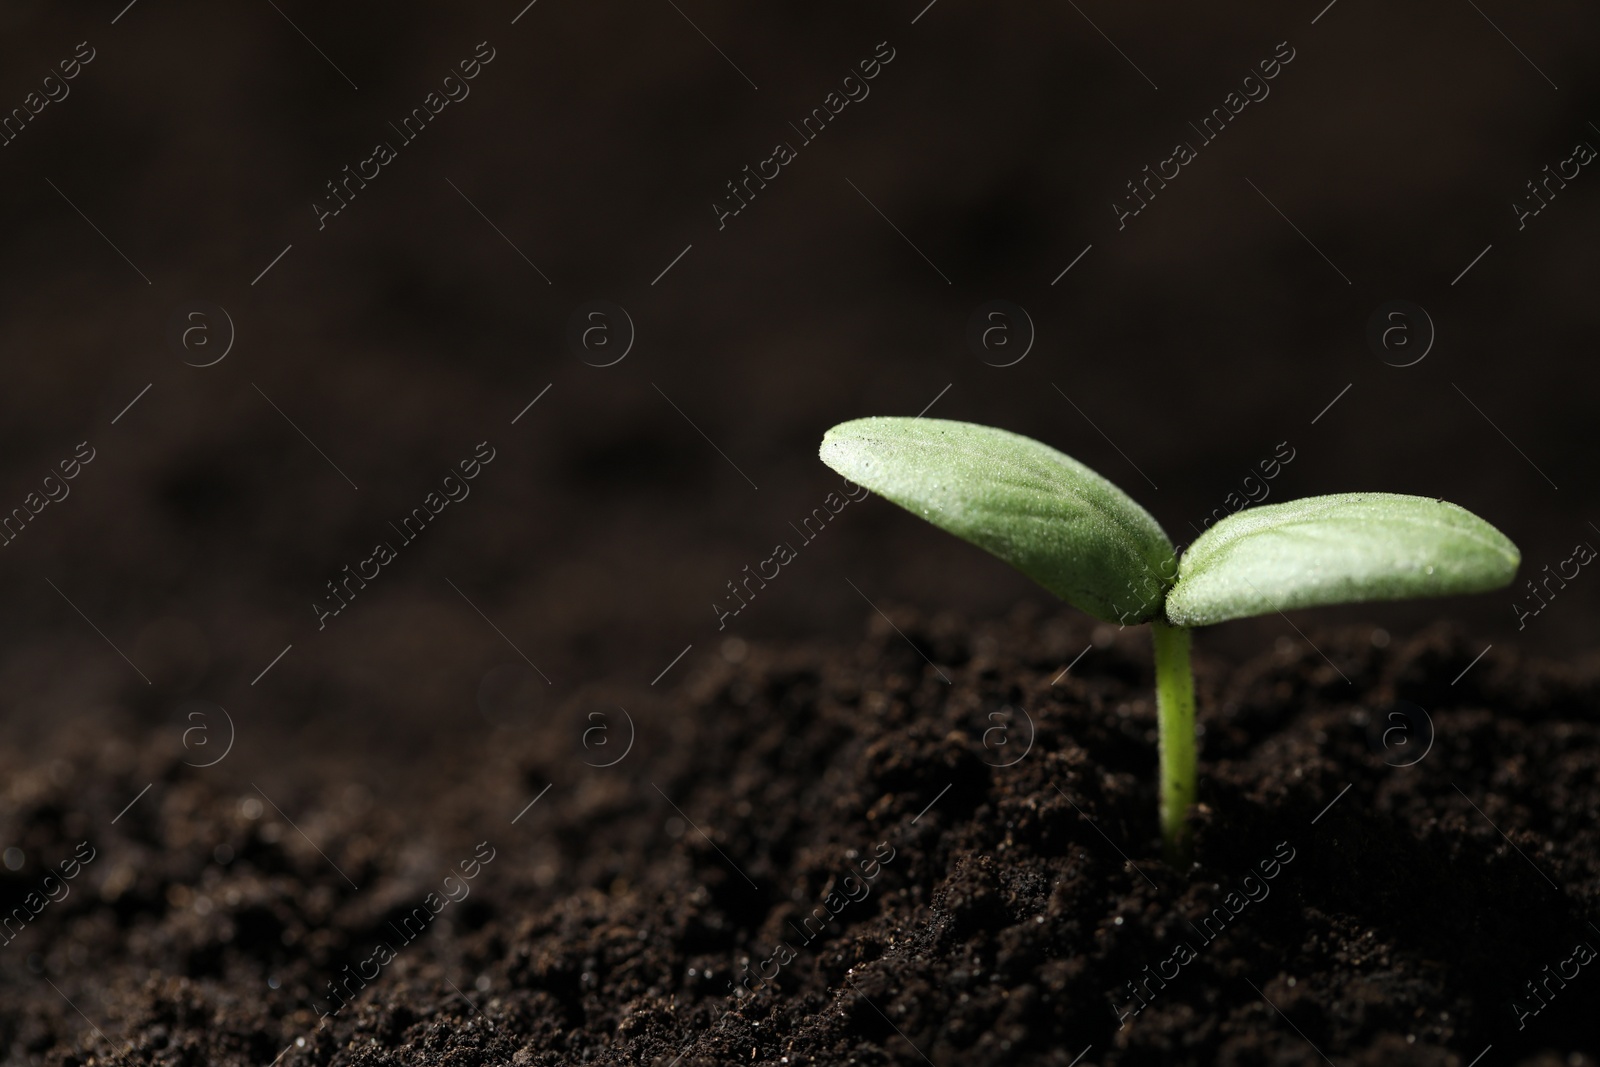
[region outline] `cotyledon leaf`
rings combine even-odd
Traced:
[[[1432,498],[1380,493],[1353,493],[1313,497],[1249,509],[1223,519],[1200,536],[1181,557],[1177,582],[1166,598],[1167,620],[1180,626],[1196,626],[1290,609],[1332,604],[1480,592],[1510,583],[1521,559],[1518,549],[1505,535],[1465,508]]]
[[[1112,483],[1079,462],[1033,439],[995,428],[948,420],[875,416],[843,423],[826,432],[820,451],[821,459],[840,474],[1007,562],[1071,604],[1102,619],[1132,624],[1158,617],[1176,571],[1172,544],[1151,515]]]

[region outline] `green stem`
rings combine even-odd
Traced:
[[[1195,704],[1193,677],[1190,661],[1190,631],[1155,618],[1150,624],[1154,643],[1159,732],[1160,794],[1160,823],[1168,862],[1183,863],[1188,859],[1190,841],[1185,819],[1189,806],[1195,801],[1196,787]]]

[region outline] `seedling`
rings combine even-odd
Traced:
[[[1112,483],[1076,460],[1033,439],[991,427],[946,420],[876,417],[844,422],[826,433],[820,449],[821,460],[846,477],[1007,562],[1059,597],[1100,619],[1126,625],[1149,623],[1154,644],[1160,773],[1160,826],[1168,858],[1182,861],[1189,851],[1186,815],[1196,792],[1195,706],[1189,632],[1195,626],[1313,606],[1481,592],[1509,584],[1521,560],[1517,547],[1494,527],[1457,505],[1430,498],[1382,493],[1352,493],[1313,497],[1236,512],[1207,529],[1180,557],[1154,517]]]

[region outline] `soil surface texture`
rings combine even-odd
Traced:
[[[270,796],[116,727],[62,729],[29,761],[1,752],[11,839],[24,841],[0,879],[5,913],[33,916],[3,951],[28,960],[0,997],[0,1043],[8,1062],[51,1064],[684,1064],[1471,1064],[1594,1063],[1600,1040],[1594,1020],[1597,868],[1597,672],[1486,655],[1444,626],[1395,640],[1366,626],[1311,632],[1232,670],[1197,651],[1202,773],[1194,865],[1176,870],[1161,860],[1155,820],[1155,719],[1148,635],[1023,610],[990,625],[898,610],[849,647],[728,643],[687,665],[678,687],[627,710],[597,691],[532,724],[446,731],[410,781],[369,789],[358,765],[332,778],[316,767]]]

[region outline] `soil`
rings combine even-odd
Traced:
[[[1022,608],[991,624],[897,610],[852,643],[767,645],[733,640],[684,660],[675,687],[648,697],[589,690],[555,710],[485,729],[447,728],[405,781],[370,786],[347,748],[276,774],[270,795],[115,718],[48,731],[29,758],[0,752],[21,867],[0,877],[8,914],[86,840],[94,857],[7,947],[0,1043],[11,1063],[308,1064],[1312,1064],[1594,1063],[1600,1044],[1591,1006],[1600,975],[1573,958],[1575,944],[1600,945],[1588,908],[1600,889],[1597,669],[1524,662],[1438,626],[1401,640],[1363,625],[1310,631],[1234,669],[1196,643],[1203,770],[1192,867],[1165,865],[1156,834],[1154,719],[1147,635]],[[349,1003],[330,1016],[329,981],[348,979]],[[1543,1008],[1523,985],[1546,982]]]
[[[798,530],[839,482],[815,457],[826,428],[860,415],[917,413],[1002,426],[1057,446],[1130,490],[1179,541],[1236,505],[1353,490],[1440,495],[1484,516],[1519,544],[1531,579],[1593,534],[1596,178],[1574,180],[1528,220],[1529,185],[1593,135],[1595,5],[1073,5],[888,4],[254,4],[0,4],[0,115],[11,115],[83,41],[98,57],[1,152],[0,513],[34,512],[0,563],[0,1062],[7,1064],[954,1064],[1591,1062],[1600,1041],[1584,1017],[1599,979],[1573,960],[1596,891],[1595,662],[1556,667],[1524,656],[1587,656],[1600,640],[1600,608],[1581,578],[1524,627],[1520,592],[1246,620],[1197,636],[1203,769],[1195,868],[1173,871],[1158,856],[1149,642],[1064,614],[1024,576],[884,501],[855,503],[814,540]],[[498,458],[327,627],[312,608],[483,441]],[[1112,207],[1282,42],[1298,58],[1134,219]],[[360,162],[483,41],[497,58],[335,218],[318,217],[332,178]],[[883,41],[896,58],[733,220],[713,207]],[[712,604],[792,530],[807,541],[789,574],[717,633]],[[1399,299],[1425,310],[1426,359],[1372,344],[1374,315]],[[1026,359],[999,359],[969,331],[995,299],[1026,312]],[[624,311],[627,356],[605,366],[571,332],[602,299]],[[746,960],[757,977],[786,938],[795,955],[743,1005],[728,995]],[[95,452],[63,499],[43,480],[81,450]],[[800,932],[833,891],[838,914],[823,937]],[[1262,463],[1293,452],[1261,498]],[[1525,982],[1551,983],[1537,1016]]]

